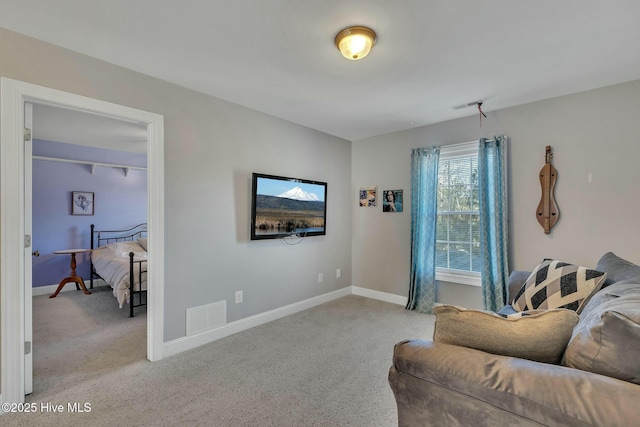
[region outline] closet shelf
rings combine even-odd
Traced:
[[[95,168],[99,166],[104,167],[119,168],[124,170],[125,177],[126,175],[127,177],[130,170],[147,170],[147,168],[145,167],[129,166],[125,165],[111,164],[95,162],[76,160],[64,159],[51,157],[39,156],[32,156],[33,160],[38,160],[53,161],[58,162],[79,164],[91,166],[91,173],[94,174],[95,172]]]

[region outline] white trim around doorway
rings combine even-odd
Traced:
[[[44,104],[84,111],[139,123],[147,126],[148,192],[148,228],[149,232],[148,249],[149,254],[148,271],[148,281],[153,284],[153,289],[148,293],[147,322],[147,357],[151,362],[163,359],[164,279],[164,119],[161,115],[65,92],[7,78],[0,76],[0,309],[0,359],[1,367],[0,394],[3,402],[17,403],[24,402],[24,309],[25,305],[24,278],[24,247],[25,243],[24,204],[24,154],[22,150],[22,140],[24,133],[24,103]]]

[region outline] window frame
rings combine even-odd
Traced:
[[[452,269],[448,269],[440,267],[435,267],[435,279],[439,281],[481,287],[481,273],[479,272]],[[479,154],[479,140],[468,142],[441,146],[440,150],[439,161],[468,157],[475,155],[477,157]]]

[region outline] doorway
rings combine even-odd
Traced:
[[[1,347],[1,389],[3,402],[23,402],[25,391],[25,356],[30,353],[30,342],[24,338],[30,335],[30,324],[25,321],[26,305],[32,302],[25,297],[25,263],[26,254],[31,254],[30,237],[25,232],[25,184],[25,144],[25,103],[42,104],[91,113],[142,124],[147,130],[148,228],[149,232],[148,249],[148,281],[154,285],[148,293],[147,320],[147,357],[151,362],[163,359],[164,233],[164,143],[163,119],[161,115],[1,77],[0,82],[0,194],[0,251],[1,307],[2,317],[0,321]]]

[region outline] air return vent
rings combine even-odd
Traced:
[[[190,308],[186,310],[186,335],[188,336],[211,329],[225,325],[227,323],[226,304],[226,299],[218,302],[213,303],[197,307]]]

